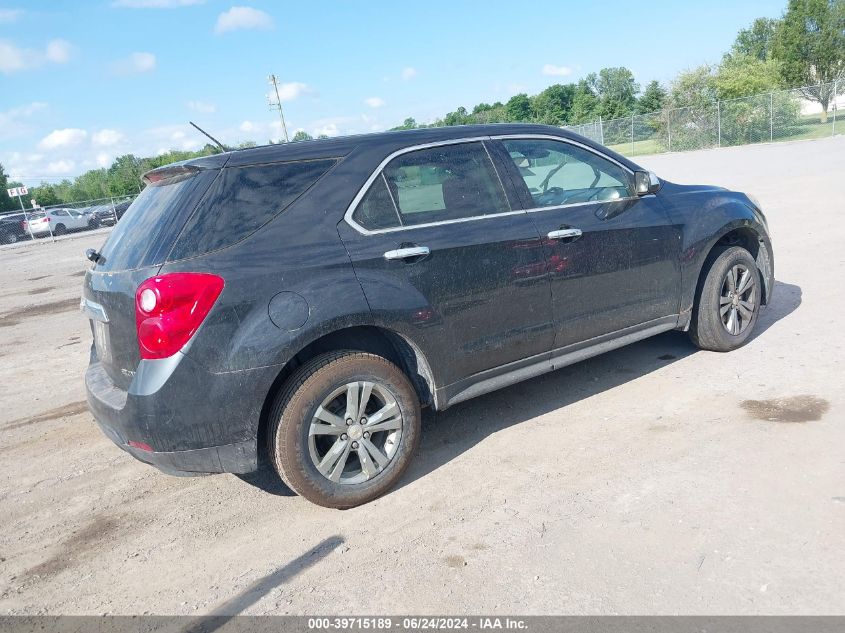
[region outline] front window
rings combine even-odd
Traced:
[[[630,176],[622,167],[590,151],[569,143],[545,139],[503,140],[503,145],[515,164],[533,200],[533,206],[538,208],[595,201],[604,202],[632,196]]]

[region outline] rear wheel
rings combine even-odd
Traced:
[[[56,235],[62,235],[66,233],[67,231],[65,225],[61,224],[57,224],[55,228],[54,233]]]
[[[350,508],[370,501],[385,493],[398,481],[410,462],[419,441],[421,416],[419,401],[411,383],[398,367],[383,357],[361,352],[341,351],[322,355],[311,360],[296,371],[278,397],[271,413],[270,443],[269,450],[275,468],[287,485],[298,494],[319,505],[335,508]]]
[[[691,339],[699,348],[714,351],[729,351],[744,345],[751,335],[759,314],[762,296],[762,290],[760,276],[754,259],[746,249],[736,246],[722,248],[710,258],[710,267],[698,291],[694,308],[690,330]]]

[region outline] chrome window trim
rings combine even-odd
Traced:
[[[634,178],[635,172],[610,156],[608,156],[582,143],[568,139],[551,135],[535,134],[511,134],[491,137],[491,140],[528,140],[532,139],[551,140],[569,144],[583,149],[618,166]],[[604,204],[631,201],[640,199],[645,196],[632,195],[611,200],[599,200],[571,203],[559,205],[538,207],[533,207],[525,209],[526,213],[534,213],[552,210],[558,210],[595,204]]]
[[[647,196],[631,196],[605,201],[590,201],[551,206],[520,209],[505,212],[412,225],[403,225],[382,229],[369,230],[357,223],[351,216],[373,183],[383,172],[388,163],[397,157],[414,151],[436,147],[474,142],[481,142],[492,164],[509,206],[510,202],[499,172],[484,141],[499,140],[519,140],[542,139],[567,143],[581,148],[609,161],[621,168],[633,177],[634,171],[610,156],[606,155],[595,149],[577,141],[563,137],[547,134],[532,134],[528,133],[458,138],[415,145],[397,150],[388,155],[371,174],[356,194],[344,215],[344,221],[357,232],[367,236],[473,221],[512,215],[532,213],[598,204],[604,204],[636,200]],[[393,197],[388,184],[385,182],[392,201]],[[397,212],[396,204],[393,200]]]
[[[383,173],[383,169],[396,157],[416,151],[436,147],[477,142],[481,142],[490,161],[496,175],[506,202],[510,209],[510,202],[495,163],[490,156],[484,141],[490,141],[490,136],[460,138],[415,145],[396,150],[383,159],[356,194],[344,215],[344,221],[361,235],[373,235],[458,223],[525,213],[525,210],[511,210],[506,212],[431,222],[422,224],[406,225],[382,229],[367,229],[356,222],[352,216],[358,205],[368,191],[373,182]],[[388,185],[388,190],[393,197]]]
[[[635,172],[617,160],[589,146],[574,140],[563,137],[545,134],[511,134],[507,135],[490,136],[490,140],[513,140],[534,139],[551,140],[573,145],[586,150],[601,158],[603,158],[617,165],[632,176]]]

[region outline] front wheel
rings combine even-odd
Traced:
[[[419,400],[409,380],[398,367],[383,357],[363,352],[341,351],[318,356],[298,369],[277,398],[272,411],[269,450],[274,467],[285,483],[294,491],[312,502],[322,506],[343,509],[366,503],[385,493],[397,482],[409,464],[419,442],[421,419]]]
[[[702,349],[721,352],[733,350],[745,344],[750,337],[757,320],[762,300],[761,277],[753,257],[746,249],[736,246],[724,248],[710,259],[710,266],[698,291],[692,317],[690,336],[694,344]]]

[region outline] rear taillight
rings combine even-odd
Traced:
[[[172,356],[186,344],[197,330],[209,312],[224,287],[224,280],[216,275],[204,273],[171,273],[147,279],[138,287],[135,298],[137,334],[141,359],[158,359]]]

